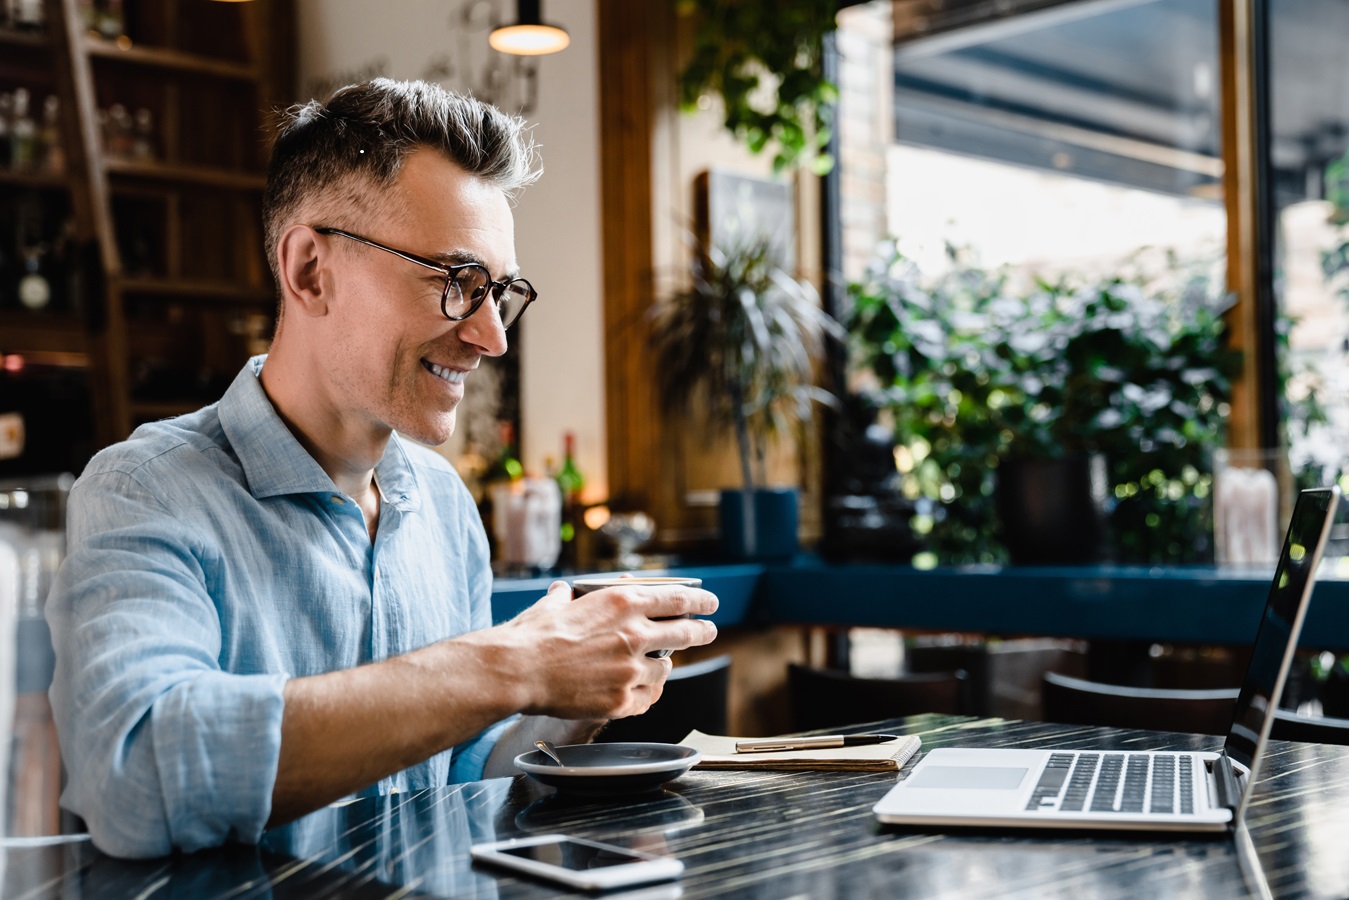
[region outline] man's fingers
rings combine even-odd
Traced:
[[[572,592],[571,587],[568,582],[561,580],[556,580],[550,584],[549,588],[545,596],[538,602],[553,605],[559,605],[572,600]]]
[[[642,585],[626,586],[616,585],[584,595],[586,602],[599,602],[607,595],[611,596],[616,592],[648,618],[657,619],[686,615],[705,616],[715,613],[720,603],[715,594],[699,588],[665,585]]]
[[[716,625],[709,620],[680,617],[653,622],[650,642],[652,650],[680,650],[708,644],[714,641],[718,633]]]

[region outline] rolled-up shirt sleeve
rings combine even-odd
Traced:
[[[69,779],[61,803],[84,819],[98,848],[117,857],[145,857],[218,845],[228,840],[257,841],[268,820],[279,755],[285,673],[234,674],[220,669],[221,628],[219,614],[206,588],[212,576],[209,545],[169,509],[170,504],[126,472],[106,472],[84,477],[72,491],[68,525],[69,551],[49,598],[47,612],[57,659],[50,695]]]

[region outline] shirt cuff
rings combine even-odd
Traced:
[[[256,844],[268,821],[279,759],[284,685],[288,678],[281,673],[244,676],[225,673],[205,673],[158,698],[152,712],[154,749],[173,846],[189,852],[223,843],[229,839]]]

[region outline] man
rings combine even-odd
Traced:
[[[93,459],[70,494],[69,551],[48,605],[58,664],[51,695],[70,781],[61,802],[86,820],[97,846],[116,856],[149,856],[259,837],[263,829],[357,792],[408,790],[513,773],[511,759],[541,737],[561,743],[588,740],[606,719],[641,713],[658,698],[671,664],[646,652],[705,644],[716,636],[710,621],[653,619],[714,612],[717,598],[697,590],[610,589],[574,600],[564,582],[512,621],[492,628],[486,537],[465,486],[439,456],[393,434],[436,445],[451,436],[457,406],[480,360],[506,351],[506,329],[535,296],[516,268],[510,196],[535,178],[533,150],[518,119],[431,85],[379,79],[296,110],[275,143],[264,202],[266,239],[282,309],[270,354],[247,364],[220,402],[188,416],[149,425]]]

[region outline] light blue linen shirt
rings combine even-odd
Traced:
[[[220,401],[195,413],[140,427],[127,441],[97,454],[74,485],[69,500],[68,552],[47,604],[57,662],[50,694],[69,780],[61,804],[84,818],[99,849],[116,856],[142,857],[260,838],[269,815],[280,747],[284,684],[288,678],[325,673],[397,655],[490,624],[491,575],[486,537],[471,496],[451,466],[433,451],[392,437],[374,475],[383,500],[373,547],[359,505],[343,494],[280,420],[257,378],[266,357],[249,361]],[[482,779],[484,762],[509,719],[466,742],[370,786],[362,796]]]

